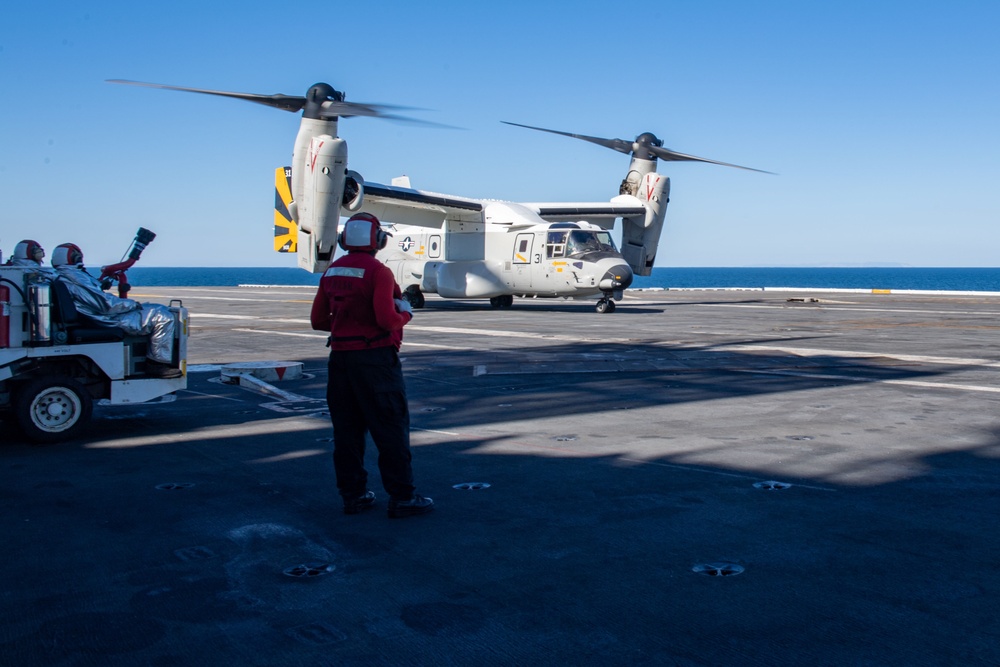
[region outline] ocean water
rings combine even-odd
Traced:
[[[260,268],[246,267],[203,267],[161,268],[135,266],[128,271],[129,282],[135,286],[235,286],[247,284],[262,285],[301,285],[318,286],[320,276],[298,268],[290,267],[275,268],[271,267]]]
[[[748,288],[785,287],[831,289],[925,290],[1000,292],[1000,268],[676,268],[653,268],[652,276],[635,278],[632,288]],[[319,276],[297,268],[161,268],[136,266],[128,272],[130,282],[136,286],[236,286],[246,284],[269,285],[319,285]]]
[[[651,276],[635,278],[632,288],[654,287],[695,288],[724,287],[764,288],[769,287],[787,287],[833,289],[866,289],[1000,292],[1000,268],[796,268],[779,267],[775,268],[654,268]]]

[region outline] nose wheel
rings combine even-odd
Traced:
[[[614,312],[616,307],[615,303],[612,299],[608,298],[601,298],[597,303],[595,308],[597,313],[601,313],[601,314]]]

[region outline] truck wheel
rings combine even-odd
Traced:
[[[27,383],[17,391],[15,402],[15,410],[18,422],[25,435],[34,442],[45,443],[55,442],[75,437],[90,418],[93,406],[92,397],[81,384],[71,378],[58,376],[38,379]]]

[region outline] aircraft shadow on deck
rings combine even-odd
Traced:
[[[593,420],[608,412],[762,395],[802,392],[819,388],[927,378],[946,373],[948,368],[924,369],[895,365],[890,359],[825,356],[802,357],[763,352],[749,353],[694,347],[680,347],[633,342],[615,343],[598,342],[545,345],[519,349],[488,350],[404,351],[402,355],[413,424],[423,427],[444,429],[501,423],[506,421],[578,415]],[[323,359],[304,360],[308,378],[280,383],[280,389],[307,400],[284,400],[217,383],[214,374],[190,374],[189,386],[172,405],[96,407],[94,423],[85,431],[84,440],[91,442],[128,435],[152,436],[287,417],[296,413],[317,416],[316,431],[329,430],[324,412],[326,366]],[[11,432],[11,441],[20,437]]]

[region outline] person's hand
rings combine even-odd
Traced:
[[[395,304],[397,312],[403,313],[404,312],[408,313],[412,319],[413,315],[412,305],[407,301],[403,299],[394,299]]]

